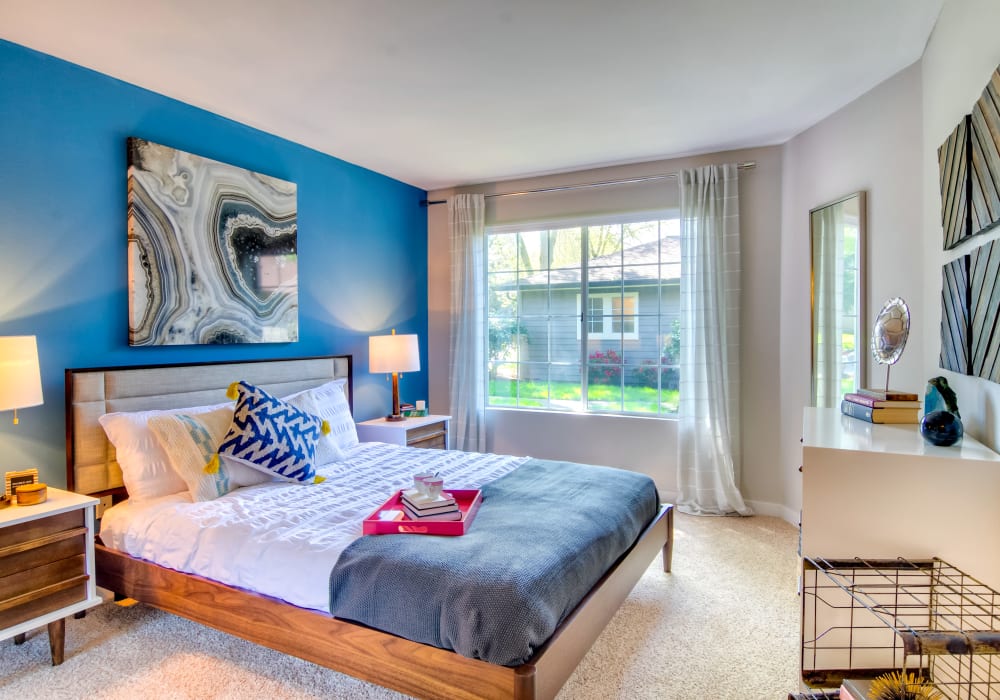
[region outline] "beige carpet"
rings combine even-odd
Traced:
[[[698,698],[781,700],[798,688],[798,619],[796,530],[775,517],[703,518],[677,515],[674,574],[663,574],[658,557],[563,689],[559,700],[636,699],[676,700]],[[51,667],[45,629],[32,632],[24,645],[14,646],[12,640],[0,641],[0,698],[41,699],[259,698],[278,699],[326,698],[397,699],[403,696],[249,643],[141,605],[125,608],[108,603],[91,610],[84,619],[67,621],[66,660],[61,666]]]

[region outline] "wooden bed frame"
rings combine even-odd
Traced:
[[[201,577],[172,570],[110,549],[99,542],[96,546],[97,586],[247,640],[415,697],[434,699],[503,699],[532,700],[554,697],[658,553],[663,553],[663,571],[670,572],[673,534],[673,506],[663,505],[635,543],[605,574],[530,661],[517,667],[499,666],[403,638]],[[297,360],[66,370],[67,411],[67,478],[70,489],[97,495],[124,494],[112,447],[105,447],[107,482],[98,489],[94,464],[78,464],[78,453],[96,454],[92,422],[106,410],[134,410],[190,406],[195,395],[205,404],[237,377],[279,392],[302,386],[304,380],[287,381],[288,371],[303,363],[312,367],[305,382],[314,386],[344,374],[350,379],[350,357],[346,356]],[[173,387],[169,400],[160,395],[138,396],[134,387],[147,385],[151,391],[161,391],[165,384]],[[314,376],[316,363],[333,362],[333,377],[324,369]],[[199,375],[194,384],[179,380],[187,373]],[[117,386],[128,386],[126,397],[115,396]],[[87,486],[81,487],[81,473],[86,475]],[[157,379],[150,383],[139,371]],[[270,369],[279,368],[275,382]]]

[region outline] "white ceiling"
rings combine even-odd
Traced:
[[[94,69],[426,189],[784,142],[920,58],[944,0],[280,0],[0,0],[0,37]]]

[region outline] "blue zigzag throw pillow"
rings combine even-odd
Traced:
[[[290,481],[320,483],[325,477],[316,475],[314,460],[318,438],[330,430],[326,422],[289,404],[246,382],[240,381],[230,386],[228,396],[237,399],[232,423],[218,450],[219,455]],[[205,469],[210,472],[219,467],[216,458]]]

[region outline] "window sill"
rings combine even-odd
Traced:
[[[657,416],[641,413],[621,413],[601,412],[567,411],[539,408],[496,406],[486,406],[486,413],[492,412],[518,414],[529,414],[554,415],[572,417],[581,417],[605,419],[656,421],[676,422],[678,418],[677,414],[666,414]]]

